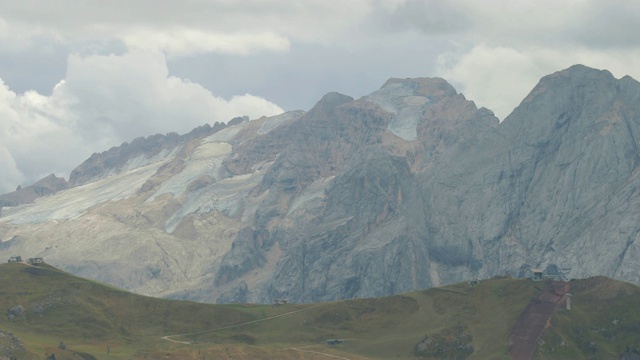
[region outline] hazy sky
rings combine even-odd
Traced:
[[[640,80],[640,1],[606,0],[493,0],[341,0],[174,0],[24,0],[0,2],[0,193],[14,190],[18,184],[26,185],[53,172],[64,177],[91,154],[137,137],[173,131],[184,133],[197,126],[246,114],[253,118],[296,109],[308,110],[325,92],[336,91],[358,98],[376,90],[390,77],[443,77],[479,106],[490,108],[502,120],[543,76],[577,63],[610,70],[617,78],[628,74]]]

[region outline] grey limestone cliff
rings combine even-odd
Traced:
[[[616,275],[626,272],[627,252],[635,248],[636,225],[631,225],[636,201],[637,135],[640,117],[638,102],[640,84],[628,77],[617,81],[610,73],[581,66],[576,66],[543,78],[530,94],[498,128],[495,132],[468,152],[448,154],[425,178],[424,189],[434,194],[431,206],[445,212],[446,219],[433,220],[438,232],[445,232],[442,242],[469,255],[468,264],[481,263],[474,275],[484,277],[501,273],[521,275],[530,267],[557,267],[566,277],[581,277],[599,274]],[[638,281],[627,273],[624,280]],[[455,276],[447,282],[463,279]],[[451,248],[443,252],[451,255]]]

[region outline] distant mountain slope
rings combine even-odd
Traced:
[[[423,190],[432,194],[431,207],[438,210],[438,217],[446,220],[435,219],[433,232],[447,234],[435,237],[442,240],[442,253],[451,256],[457,253],[463,264],[481,264],[480,276],[496,273],[524,274],[529,267],[540,267],[559,272],[568,277],[583,277],[601,274],[638,283],[638,235],[640,228],[635,220],[639,209],[637,136],[640,129],[640,84],[627,76],[617,81],[608,71],[600,71],[581,66],[575,66],[544,78],[486,141],[468,149],[452,151],[423,178]],[[455,274],[449,281],[461,278]]]
[[[73,186],[83,185],[106,177],[153,163],[173,155],[183,146],[191,140],[205,137],[224,129],[227,125],[223,123],[216,122],[213,126],[206,124],[194,129],[190,133],[182,135],[171,133],[164,135],[158,134],[144,138],[140,137],[135,139],[130,143],[124,143],[118,147],[114,147],[102,153],[95,153],[71,172],[69,182]],[[229,121],[228,125],[234,125],[249,119],[240,117]]]
[[[13,192],[0,195],[0,208],[7,206],[7,207],[16,206],[23,204],[32,203],[39,197],[46,196],[65,189],[69,187],[69,185],[65,179],[56,177],[53,173],[32,185],[24,188],[19,187]]]
[[[157,135],[96,154],[72,172],[71,187],[37,199],[35,203],[4,207],[0,214],[0,256],[40,256],[68,271],[148,295],[216,302],[270,302],[280,297],[302,302],[381,296],[502,274],[522,275],[535,266],[571,279],[603,274],[640,284],[640,263],[638,211],[640,205],[637,140],[640,133],[640,83],[628,77],[616,79],[608,72],[577,65],[545,77],[502,124],[489,110],[477,107],[440,78],[390,79],[382,88],[360,99],[329,92],[308,112],[296,111],[269,118],[235,120],[228,125],[205,126],[185,135]]]
[[[451,359],[508,359],[515,355],[509,340],[516,329],[514,327],[524,310],[543,302],[550,294],[545,288],[553,288],[551,282],[535,282],[525,279],[496,278],[473,284],[464,283],[388,297],[312,304],[258,305],[214,305],[145,297],[71,275],[44,264],[39,266],[15,263],[0,265],[0,345],[9,344],[7,356],[19,355],[19,359],[39,359],[54,353],[57,359],[200,359],[204,358],[227,359],[289,359],[337,357],[352,359]],[[570,282],[573,293],[571,311],[564,310],[564,302],[551,319],[552,326],[544,333],[539,347],[534,341],[533,354],[540,359],[618,359],[622,354],[632,355],[640,331],[637,326],[640,316],[635,309],[640,297],[640,289],[633,285],[601,277]]]

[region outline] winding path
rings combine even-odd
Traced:
[[[286,348],[289,349],[294,350],[296,351],[310,353],[317,354],[333,358],[345,360],[352,360],[349,358],[347,358],[334,355],[326,353],[310,350],[305,350],[301,348],[295,348],[291,347],[293,348]]]
[[[297,313],[305,311],[318,307],[319,305],[310,307],[281,314],[237,324],[222,327],[213,329],[190,333],[169,335],[161,337],[161,339],[172,342],[182,344],[189,345],[193,345],[193,342],[176,340],[171,338],[174,337],[194,335],[223,330],[242,326],[265,321],[271,320],[277,318],[291,315]],[[317,351],[310,350],[306,350],[302,348],[291,347],[286,349],[296,351],[316,354],[325,356],[337,359],[346,360],[351,360],[351,359]]]
[[[196,332],[163,336],[161,339],[177,343],[186,344],[193,344],[193,342],[189,342],[174,340],[170,337],[188,336],[218,331],[233,328],[239,327],[250,324],[266,321],[273,319],[290,315],[309,310],[318,306],[313,306],[315,307],[310,307],[285,313],[247,322],[231,325],[218,328],[212,329]]]

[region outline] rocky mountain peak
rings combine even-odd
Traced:
[[[388,89],[396,92],[400,89],[409,92],[413,95],[420,96],[435,97],[452,96],[457,94],[456,90],[445,80],[441,78],[428,78],[424,77],[422,78],[391,78],[385,82],[381,89]]]
[[[375,103],[387,112],[394,114],[393,119],[389,122],[388,130],[400,138],[406,141],[416,140],[418,137],[418,132],[417,128],[419,124],[423,119],[426,111],[435,104],[445,99],[457,96],[457,92],[451,85],[441,78],[409,78],[405,79],[391,78],[380,89],[364,97],[365,100]]]
[[[585,106],[597,105],[614,97],[621,93],[629,94],[640,90],[640,83],[628,76],[617,80],[608,70],[600,70],[581,65],[575,65],[568,68],[543,77],[525,99],[523,100],[521,105],[530,103],[535,101],[544,102],[548,102],[554,99],[551,104],[562,102],[572,101],[574,108],[579,109]],[[514,113],[517,113],[518,109],[517,107]]]
[[[325,115],[333,113],[334,110],[341,105],[351,102],[354,100],[352,97],[335,92],[330,92],[322,97],[307,114],[306,119],[311,120],[324,117]]]
[[[550,76],[559,75],[581,79],[588,77],[600,78],[604,78],[613,80],[614,78],[612,74],[608,70],[604,69],[598,69],[594,68],[581,64],[575,64],[565,69],[558,71],[553,74],[543,77],[545,78]]]
[[[13,192],[0,195],[0,207],[7,206],[15,206],[23,204],[31,203],[39,197],[49,195],[61,190],[63,190],[69,187],[69,183],[63,178],[56,177],[53,173],[29,186],[23,188],[19,187]]]
[[[566,69],[544,77],[539,82],[524,100],[504,121],[504,130],[515,131],[510,134],[519,137],[527,144],[544,143],[549,139],[562,134],[557,130],[572,126],[606,126],[616,119],[622,120],[629,109],[638,107],[637,101],[640,97],[640,83],[628,77],[618,80],[609,71],[593,69],[583,65],[575,65]],[[532,120],[525,121],[524,117]]]

